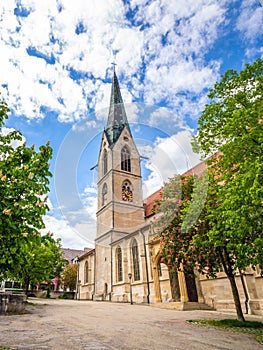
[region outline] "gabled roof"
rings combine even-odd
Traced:
[[[145,217],[147,218],[153,215],[153,210],[152,212],[156,200],[161,200],[162,198],[163,191],[163,187],[161,188],[155,192],[151,194],[151,195],[144,199],[144,204],[143,202],[145,213]]]
[[[80,261],[84,259],[88,256],[90,255],[94,255],[95,253],[95,249],[90,249],[89,251],[85,251],[85,252],[77,258],[79,258],[79,262]]]
[[[129,127],[128,121],[120,90],[118,81],[114,68],[111,92],[110,104],[107,125],[105,131],[110,147],[117,141],[122,131],[125,126]]]
[[[68,264],[72,264],[74,258],[78,257],[91,250],[93,249],[89,248],[84,248],[84,250],[80,250],[67,248],[61,248],[60,250],[62,251],[63,255],[63,257],[70,263]]]

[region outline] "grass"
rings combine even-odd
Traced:
[[[221,320],[189,320],[186,322],[193,324],[204,326],[212,326],[214,327],[238,332],[254,334],[256,335],[256,340],[261,344],[263,344],[263,324],[262,322],[254,321],[245,321],[243,322],[238,320],[232,319],[225,319]]]
[[[261,344],[263,344],[263,335],[257,335],[256,338],[257,341]]]

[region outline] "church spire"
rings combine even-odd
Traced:
[[[107,125],[106,130],[105,130],[110,146],[114,144],[118,139],[124,127],[127,126],[129,129],[129,126],[121,94],[117,77],[115,71],[115,63],[114,65],[113,78],[112,82],[111,93],[110,104]]]

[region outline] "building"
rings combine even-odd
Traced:
[[[95,249],[88,252],[79,257],[79,299],[105,300],[119,302],[130,302],[130,282],[132,287],[133,301],[150,303],[176,301],[181,310],[189,302],[198,307],[205,304],[218,309],[235,310],[229,283],[224,273],[220,273],[217,279],[212,280],[196,274],[195,278],[185,276],[183,272],[178,272],[179,295],[175,295],[172,287],[172,278],[169,274],[167,266],[160,262],[161,258],[159,239],[154,231],[152,223],[153,216],[152,209],[155,199],[161,196],[162,188],[144,200],[142,196],[142,183],[140,165],[140,156],[132,136],[122,98],[117,77],[114,69],[108,120],[102,138],[98,160],[98,192],[97,233],[95,243]],[[245,279],[245,288],[238,275],[237,282],[242,303],[245,311],[245,301],[248,297],[249,312],[263,314],[263,280],[260,276],[259,271],[248,270]],[[206,166],[203,162],[182,175],[200,174]]]

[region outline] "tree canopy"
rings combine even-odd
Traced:
[[[209,93],[210,102],[206,107],[199,121],[198,135],[195,140],[206,156],[217,150],[217,154],[208,161],[210,177],[210,186],[212,186],[217,198],[217,205],[209,212],[213,225],[209,233],[210,240],[217,245],[230,249],[234,258],[234,267],[243,269],[249,265],[259,264],[263,268],[263,257],[262,253],[263,243],[263,211],[262,207],[263,189],[263,61],[259,59],[254,63],[245,67],[239,74],[232,70],[225,73],[220,82],[216,83],[213,90]]]
[[[76,264],[70,265],[70,264],[64,267],[62,278],[62,282],[64,289],[68,289],[67,288],[71,291],[74,291],[76,288],[77,281],[78,265]]]
[[[20,131],[14,130],[5,135],[0,129],[0,191],[1,195],[0,204],[0,277],[3,278],[14,272],[21,263],[21,257],[24,256],[25,250],[29,248],[29,244],[43,243],[40,238],[40,230],[44,228],[43,216],[48,209],[47,200],[48,187],[51,174],[49,170],[49,161],[52,156],[52,150],[48,143],[39,147],[39,151],[35,150],[34,145],[27,147],[26,143],[22,143],[22,135]],[[5,102],[0,101],[0,128],[3,127],[5,121],[8,117],[9,110]]]
[[[20,252],[19,258],[20,262],[19,266],[15,267],[10,275],[23,284],[25,291],[27,292],[30,286],[32,288],[36,286],[38,282],[46,282],[50,283],[51,279],[59,278],[64,268],[65,260],[62,255],[60,241],[53,238],[51,233],[40,236],[35,236],[25,240]]]
[[[194,182],[192,178],[185,179],[181,177],[171,180],[164,188],[163,198],[158,204],[162,215],[158,225],[161,230],[161,247],[164,261],[174,272],[180,269],[189,274],[195,269],[212,276],[217,272],[221,264],[230,282],[237,313],[238,319],[244,320],[235,279],[236,272],[241,273],[249,266],[255,268],[257,264],[263,269],[263,214],[262,205],[263,187],[263,61],[259,59],[251,65],[247,64],[240,74],[232,70],[226,72],[221,79],[208,94],[209,102],[206,106],[199,120],[198,133],[194,141],[195,148],[203,151],[204,157],[209,157],[207,161],[207,177],[200,178],[200,183]],[[199,216],[193,221],[189,220],[193,215],[198,206],[202,208]],[[207,188],[203,185],[207,180]],[[206,198],[204,202],[204,190]]]

